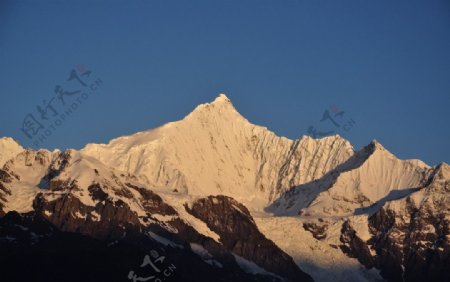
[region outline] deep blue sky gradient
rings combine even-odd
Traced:
[[[357,123],[345,135],[358,149],[375,138],[400,158],[419,158],[432,165],[450,160],[450,114],[450,4],[449,0],[399,1],[346,1],[150,1],[11,1],[0,0],[0,136],[11,136],[25,146],[32,146],[32,142],[21,132],[22,121],[28,113],[36,112],[36,105],[55,96],[54,87],[65,84],[71,69],[80,64],[93,71],[91,75],[104,81],[101,87],[66,120],[41,146],[48,148],[81,148],[88,142],[104,143],[112,138],[152,128],[183,117],[198,104],[211,101],[222,91],[227,94],[240,112],[252,122],[266,126],[279,135],[295,138],[307,133],[309,125],[319,126],[324,111],[334,104]]]

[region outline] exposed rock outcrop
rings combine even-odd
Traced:
[[[254,262],[265,269],[281,276],[287,277],[293,281],[312,281],[311,277],[300,270],[293,261],[292,258],[285,253],[271,241],[266,238],[258,229],[254,221],[246,207],[233,199],[225,196],[210,196],[210,197],[198,200],[190,207],[185,206],[189,212],[198,218],[207,223],[209,228],[220,235],[221,241],[225,246],[235,254],[243,257]]]
[[[357,258],[368,267],[374,266],[380,269],[383,276],[390,281],[446,281],[450,280],[450,187],[450,167],[444,163],[436,168],[427,186],[403,199],[388,202],[378,211],[369,218],[368,225],[371,235],[371,239],[365,241],[358,237],[350,224],[344,224],[341,238],[343,251]]]

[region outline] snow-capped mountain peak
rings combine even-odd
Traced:
[[[370,145],[374,150],[386,150],[386,149],[378,140],[374,139],[370,142],[369,146]]]
[[[146,177],[155,186],[199,196],[220,195],[230,196],[258,209],[262,209],[281,194],[296,185],[319,178],[349,158],[354,152],[348,141],[338,136],[316,139],[305,137],[296,141],[277,136],[266,128],[252,124],[237,111],[228,97],[221,93],[213,102],[199,105],[181,121],[172,122],[155,129],[116,139],[105,145],[90,144],[82,150],[84,154],[92,156],[123,171]]]
[[[247,122],[247,120],[237,111],[232,102],[225,94],[220,94],[211,102],[198,105],[191,113],[187,115],[183,121],[194,120],[199,120],[204,123],[208,120],[215,120],[222,119],[227,122],[233,122],[240,121]]]
[[[197,110],[206,109],[204,108],[213,109],[221,109],[225,108],[227,109],[236,111],[236,110],[231,100],[224,94],[219,94],[214,100],[208,103],[204,103],[197,106],[193,112]]]
[[[227,94],[221,93],[216,98],[213,103],[216,103],[229,102],[230,104],[231,100],[225,95]]]
[[[308,269],[317,281],[379,281],[377,271],[365,271],[356,260],[343,257],[342,249],[356,257],[367,267],[375,267],[395,273],[413,275],[412,267],[406,268],[401,252],[394,251],[399,266],[392,270],[390,263],[384,264],[383,253],[390,254],[394,245],[408,250],[417,245],[407,244],[397,235],[399,231],[408,234],[420,234],[416,243],[421,244],[426,237],[428,245],[418,249],[448,255],[448,220],[448,216],[449,166],[445,163],[433,169],[419,160],[400,160],[375,140],[357,152],[346,139],[337,135],[316,139],[306,136],[296,140],[280,137],[264,127],[252,124],[240,114],[225,94],[221,94],[211,102],[199,105],[183,119],[152,129],[113,139],[108,144],[89,144],[82,150],[53,151],[24,149],[11,138],[0,138],[0,246],[2,242],[2,217],[10,218],[19,213],[42,217],[58,230],[85,234],[101,240],[117,242],[136,232],[151,242],[198,252],[214,267],[225,267],[217,248],[226,248],[230,257],[243,256],[236,262],[241,266],[243,257],[261,269],[257,272],[293,277],[292,281],[311,281],[307,276],[297,279],[301,273],[287,254],[291,255],[299,267]],[[378,254],[365,245],[371,237],[375,238],[384,238],[387,233],[395,244],[372,241],[387,250]],[[384,223],[399,220],[392,232],[385,232]],[[257,227],[284,250],[279,249],[260,234]],[[412,221],[421,223],[414,233],[409,232]],[[443,277],[443,266],[431,274]],[[281,261],[271,255],[273,251],[280,255]],[[381,232],[371,234],[373,227]],[[7,234],[3,239],[11,240],[11,235]],[[327,273],[317,273],[327,267]],[[348,273],[350,264],[354,270]]]
[[[0,138],[0,168],[10,159],[12,158],[24,150],[24,148],[17,142],[12,138],[8,137],[4,137]]]

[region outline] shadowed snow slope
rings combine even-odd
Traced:
[[[301,185],[293,189],[278,199],[267,210],[280,215],[285,214],[294,215],[300,213],[307,216],[344,216],[353,214],[380,201],[390,200],[399,195],[405,196],[418,188],[423,187],[432,171],[430,167],[422,162],[415,160],[399,160],[376,141],[372,141],[369,145],[359,151],[344,163],[336,168],[319,180]]]
[[[393,155],[381,146],[382,145],[375,141],[369,145],[373,152],[362,165],[355,169],[341,173],[337,178],[333,185],[326,191],[319,194],[313,202],[309,206],[308,211],[310,214],[317,213],[322,213],[330,215],[336,215],[351,214],[358,208],[362,208],[367,207],[377,202],[387,196],[394,190],[403,190],[422,187],[425,183],[431,171],[428,167],[418,166],[415,162],[399,160]]]

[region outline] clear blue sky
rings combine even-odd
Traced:
[[[55,86],[59,85],[68,91],[82,88],[75,80],[67,81],[71,70],[81,64],[92,71],[88,79],[101,78],[102,84],[40,145],[47,148],[80,148],[90,142],[106,142],[112,138],[148,129],[183,117],[198,104],[209,101],[222,92],[227,94],[240,112],[252,122],[266,126],[279,135],[295,138],[307,133],[308,126],[319,127],[328,121],[320,122],[323,112],[332,105],[345,111],[345,117],[351,117],[356,123],[345,135],[358,149],[375,138],[400,158],[419,158],[432,165],[443,161],[450,162],[450,4],[449,0],[399,1],[334,1],[165,1],[2,1],[0,7],[0,136],[11,136],[26,146],[33,146],[32,142],[21,130],[24,119],[29,113],[39,116],[35,106],[56,97]],[[75,99],[75,95],[63,95],[68,105]],[[56,111],[61,112],[61,100],[54,100]]]

